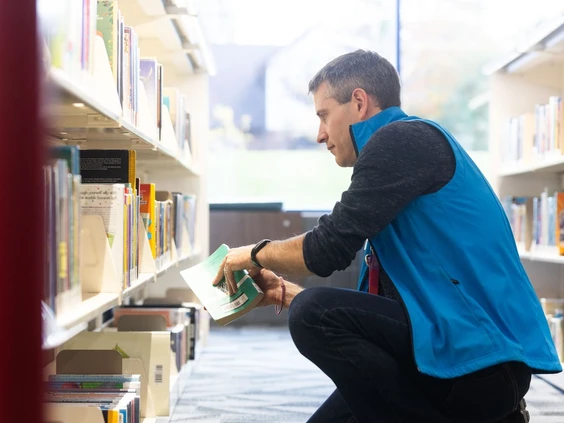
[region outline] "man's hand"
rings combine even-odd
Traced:
[[[224,277],[229,290],[230,295],[233,295],[238,289],[234,276],[234,271],[257,269],[251,261],[251,251],[254,245],[247,246],[230,249],[220,266],[217,274],[213,282],[213,286],[219,284]]]
[[[280,305],[282,300],[282,278],[277,275],[273,272],[265,269],[260,269],[256,267],[250,271],[249,274],[264,293],[264,295],[257,307],[263,307],[273,305]]]

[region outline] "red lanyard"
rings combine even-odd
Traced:
[[[365,260],[369,270],[369,288],[368,292],[372,294],[378,295],[379,289],[379,274],[380,269],[379,262],[376,255],[372,249],[372,247],[370,247],[371,254],[365,256]]]

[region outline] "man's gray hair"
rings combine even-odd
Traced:
[[[314,94],[323,82],[328,82],[330,96],[336,99],[341,105],[351,101],[353,91],[358,88],[362,89],[375,100],[377,104],[382,110],[394,106],[401,106],[401,90],[399,76],[392,64],[378,53],[359,49],[353,52],[342,55],[331,61],[320,70],[309,83],[309,92]]]

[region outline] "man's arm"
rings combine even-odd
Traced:
[[[270,242],[262,249],[258,252],[256,257],[261,266],[277,273],[288,275],[310,275],[312,274],[307,267],[304,260],[303,245],[305,234],[304,234],[285,240],[279,240]]]
[[[270,243],[257,254],[257,259],[262,266],[284,274],[304,273],[327,277],[337,270],[343,270],[348,267],[367,238],[372,238],[394,219],[409,203],[419,196],[436,192],[450,181],[454,173],[456,165],[451,145],[438,130],[427,123],[415,121],[402,121],[389,124],[377,131],[363,149],[355,165],[350,186],[342,195],[341,201],[337,202],[332,212],[321,217],[316,227],[307,233],[289,240]],[[228,283],[235,289],[232,271],[254,268],[250,255],[253,245],[231,250],[214,283],[218,283],[226,272]]]
[[[274,272],[287,275],[312,275],[305,264],[303,250],[303,242],[305,235],[303,234],[286,240],[276,240],[269,243],[258,252],[256,258],[261,266]],[[231,249],[221,265],[217,275],[213,282],[214,285],[220,282],[225,276],[230,293],[236,292],[236,285],[233,274],[234,271],[245,269],[249,270],[256,268],[251,259],[251,251],[254,245],[250,245],[242,247]]]

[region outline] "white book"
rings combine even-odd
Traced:
[[[124,226],[125,188],[124,184],[83,184],[81,187],[81,205],[82,215],[97,215],[102,217],[107,235],[113,261],[120,284],[123,284],[124,272]]]

